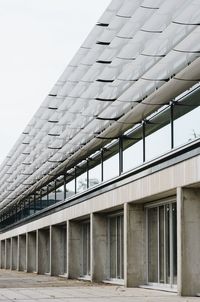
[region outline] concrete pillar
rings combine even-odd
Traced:
[[[17,270],[22,271],[26,271],[26,234],[23,234],[18,236],[18,265]]]
[[[11,240],[11,270],[15,270],[17,269],[18,257],[18,237],[12,237]]]
[[[82,246],[81,241],[82,237],[81,230],[81,223],[78,221],[69,221],[68,224],[68,229],[67,248],[68,258],[67,256],[68,277],[73,279],[76,278],[80,277],[81,273],[81,269],[82,265],[81,266],[82,260],[81,258],[82,254]]]
[[[101,282],[102,280],[106,280],[108,275],[107,270],[107,219],[105,215],[106,214],[91,214],[91,277],[92,281]]]
[[[27,272],[36,272],[36,230],[35,232],[31,232],[27,233],[26,248],[27,252],[26,257],[26,262]]]
[[[135,287],[146,283],[146,268],[145,257],[146,259],[145,252],[145,213],[144,208],[142,204],[129,204],[125,203],[124,206],[124,276],[125,286],[130,287]]]
[[[4,269],[5,267],[5,240],[1,240],[1,268]]]
[[[66,261],[67,257],[67,239],[66,224],[61,224],[63,225],[55,225],[50,227],[50,239],[51,237],[50,244],[50,274],[55,276],[60,275],[65,275],[67,271],[67,265]]]
[[[200,229],[200,189],[184,188],[177,188],[177,236],[178,240],[177,244],[178,260],[178,281],[177,279],[178,292],[180,295],[187,296],[194,296],[198,293],[200,293],[200,235],[199,237]]]
[[[6,269],[10,269],[11,267],[11,239],[9,238],[8,237],[5,241],[5,267]]]
[[[50,272],[50,229],[49,227],[44,229],[40,229],[37,231],[36,248],[36,272],[39,274],[49,274]]]

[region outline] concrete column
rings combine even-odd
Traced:
[[[5,267],[5,240],[1,240],[1,268],[4,269]]]
[[[91,277],[92,281],[101,282],[101,281],[106,279],[108,274],[107,273],[107,265],[106,267],[107,261],[107,220],[105,214],[91,214]]]
[[[8,237],[5,241],[5,267],[6,269],[10,269],[11,267],[11,239],[9,238]]]
[[[82,237],[81,230],[82,230],[80,222],[69,221],[68,224],[68,230],[67,249],[68,255],[67,260],[68,258],[67,264],[68,270],[67,268],[69,278],[76,278],[80,277],[81,273],[82,263],[81,255],[82,257],[82,243],[81,241]]]
[[[50,274],[55,276],[60,275],[65,275],[67,271],[67,265],[66,261],[67,257],[67,239],[66,224],[61,224],[63,225],[57,225],[51,226],[50,231],[51,236],[50,234],[51,241],[50,239],[51,246],[50,251]]]
[[[11,240],[11,268],[12,270],[16,270],[17,269],[18,257],[18,237],[12,237]]]
[[[200,189],[184,188],[177,188],[177,236],[178,240],[177,244],[178,260],[178,278],[177,282],[178,288],[178,294],[185,296],[194,296],[198,293],[200,293],[200,235],[199,237],[200,229]]]
[[[23,234],[18,236],[18,265],[17,270],[22,271],[26,271],[26,234]]]
[[[27,270],[27,272],[36,272],[36,232],[31,232],[27,233],[26,249],[27,251],[26,257],[26,261],[27,265],[26,264]]]
[[[124,206],[124,276],[125,286],[130,287],[135,287],[146,283],[146,266],[145,257],[146,259],[145,252],[145,212],[142,204],[129,204],[125,203]]]
[[[44,229],[40,229],[37,231],[36,250],[36,272],[39,274],[49,274],[50,272],[50,229],[48,228]]]

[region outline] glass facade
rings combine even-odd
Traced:
[[[170,203],[157,206],[151,208],[147,208],[147,227],[148,231],[147,235],[148,241],[147,239],[148,267],[148,283],[168,284],[171,287],[177,284],[177,239],[176,206],[176,202]]]
[[[102,178],[101,171],[102,173],[101,168],[101,164],[98,164],[98,165],[90,169],[89,170],[89,186],[90,188],[101,183],[101,176]]]
[[[72,180],[66,184],[66,197],[69,197],[75,194],[75,179]]]
[[[109,217],[108,220],[108,241],[109,261],[109,279],[123,279],[124,277],[124,222],[123,215],[116,215],[118,216]]]
[[[117,154],[104,161],[103,166],[103,180],[106,181],[115,177],[119,175],[119,154]]]
[[[82,275],[85,276],[89,276],[90,274],[90,224],[89,222],[86,222],[82,223]]]
[[[177,147],[184,144],[188,143],[195,139],[200,138],[200,118],[199,120],[200,114],[200,106],[195,108],[191,108],[192,110],[186,113],[178,118],[174,121],[174,146]],[[176,115],[176,111],[180,110],[179,105],[174,106],[174,112]],[[184,109],[188,109],[187,107]]]
[[[76,182],[77,182],[76,187],[76,193],[79,193],[85,191],[87,188],[87,172],[84,173],[77,177]]]
[[[130,170],[142,164],[143,162],[143,142],[142,140],[138,140],[140,141],[136,142],[132,145],[123,151],[123,171],[125,172]],[[133,140],[132,142],[134,142]]]
[[[163,128],[161,128],[158,130],[149,135],[145,138],[145,160],[148,161],[159,156],[160,155],[165,153],[171,149],[171,135],[170,137],[171,128],[170,124],[166,125],[167,126],[162,127],[162,124],[159,125]],[[146,125],[146,128],[148,128],[148,125]]]

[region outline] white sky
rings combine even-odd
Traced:
[[[0,85],[1,89],[0,102],[0,163],[2,162],[37,109],[59,77],[94,25],[111,0],[0,0]]]

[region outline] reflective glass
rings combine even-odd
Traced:
[[[42,196],[42,207],[44,208],[48,206],[48,202],[47,197],[48,197],[46,193],[45,195]]]
[[[148,282],[167,284],[171,286],[177,283],[177,222],[176,203],[169,203],[171,204],[162,205],[154,208],[148,209],[148,265],[149,269],[148,276]]]
[[[179,145],[185,144],[200,137],[200,106],[183,115],[174,121],[174,147],[181,146]],[[178,106],[178,104],[176,109],[176,105],[174,109],[175,110],[179,110]]]
[[[151,282],[157,283],[158,281],[158,212],[157,208],[153,208],[148,210],[148,258],[149,272],[148,281]]]
[[[103,166],[103,180],[105,181],[113,178],[119,175],[119,155],[117,152],[117,154],[104,161]]]
[[[146,161],[150,160],[159,156],[160,155],[165,153],[171,149],[171,125],[169,124],[160,129],[145,137],[145,148],[146,152],[145,157]]]
[[[101,181],[101,164],[100,164],[95,167],[89,170],[89,187],[92,187],[100,183]]]
[[[90,223],[83,223],[82,226],[82,253],[83,251],[82,258],[82,271],[83,275],[90,275]]]
[[[86,172],[77,177],[77,193],[79,193],[85,191],[87,188],[87,174]]]
[[[170,211],[171,205],[165,205],[165,244],[166,258],[165,262],[166,260],[165,266],[166,264],[166,283],[170,284],[170,260],[171,262],[170,255],[170,248],[171,250],[170,243]]]
[[[159,209],[159,259],[160,271],[159,282],[161,283],[165,283],[165,248],[164,237],[165,239],[164,230],[165,232],[164,220],[164,206],[160,206]]]
[[[53,191],[49,193],[49,205],[53,204],[54,202],[55,204],[55,191]]]
[[[56,189],[56,200],[57,202],[65,200],[64,199],[64,183],[63,185]]]
[[[142,164],[143,160],[143,145],[142,140],[141,140],[136,143],[123,151],[123,171],[125,172],[136,167],[141,164]]]
[[[72,180],[66,184],[66,198],[67,198],[75,194],[75,180],[74,179]]]
[[[120,216],[116,216],[109,218],[109,249],[110,253],[109,257],[110,267],[110,273],[109,277],[112,279],[123,279],[124,277],[124,228],[123,217],[121,214]]]
[[[116,269],[117,255],[116,244],[117,240],[116,235],[116,217],[112,218],[111,217],[109,221],[110,235],[110,245],[109,243],[110,251],[110,278],[116,278]]]
[[[176,203],[173,203],[172,206],[172,219],[173,235],[173,267],[173,284],[177,284],[177,208]]]

